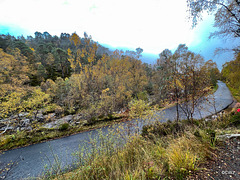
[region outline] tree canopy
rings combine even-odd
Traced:
[[[189,17],[192,21],[192,23],[193,27],[197,25],[200,19],[201,20],[204,13],[205,11],[209,14],[214,14],[215,18],[214,27],[215,27],[219,28],[215,32],[211,33],[210,37],[220,36],[221,37],[240,37],[240,1],[238,0],[187,0],[189,13]]]

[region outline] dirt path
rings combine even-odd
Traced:
[[[239,180],[240,178],[240,139],[234,138],[230,139],[228,139],[224,141],[220,147],[214,152],[216,156],[213,157],[200,167],[200,168],[204,169],[199,171],[198,171],[187,178],[193,180],[191,179],[197,180],[201,179],[216,180]]]

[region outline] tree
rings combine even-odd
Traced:
[[[228,62],[226,62],[223,66],[222,72],[221,72],[223,80],[225,80],[232,88],[240,90],[240,53],[236,56],[235,60]]]
[[[190,12],[190,18],[192,21],[193,27],[197,25],[198,21],[201,20],[203,12],[208,12],[206,13],[210,14],[214,13],[215,19],[214,27],[217,27],[219,30],[211,34],[210,37],[220,36],[220,37],[224,36],[233,37],[240,37],[240,1],[238,0],[187,0],[189,12]]]
[[[141,57],[142,55],[141,54],[143,51],[143,49],[139,47],[140,48],[136,48],[137,59]]]
[[[168,101],[172,101],[176,103],[176,108],[177,112],[176,117],[179,121],[179,107],[183,110],[188,120],[193,119],[193,114],[198,103],[205,94],[205,87],[209,86],[208,82],[209,82],[207,74],[206,68],[203,68],[204,62],[203,58],[199,55],[189,51],[187,46],[181,43],[173,55],[170,50],[166,49],[159,55],[159,59],[157,61],[157,72],[155,76],[159,79],[158,86],[155,81],[156,90],[161,91],[161,97],[166,99]]]
[[[172,55],[173,55],[171,51],[168,49],[164,49],[159,55],[159,57],[155,66],[155,69],[153,77],[154,84],[153,89],[154,87],[154,92],[156,101],[158,102],[162,101],[164,103],[165,100],[170,100],[170,90],[171,92],[170,88],[169,83],[172,79],[172,74],[174,66],[173,67]]]
[[[213,85],[211,86],[216,86],[217,82],[218,79],[219,81],[220,77],[220,73],[218,67],[217,69],[217,64],[211,60],[207,60],[209,61],[205,62],[204,67],[206,69],[207,75],[208,76],[210,81],[209,84]]]
[[[60,48],[56,48],[58,49],[55,49],[53,55],[54,53],[55,61],[56,66],[60,68],[62,78],[64,78],[68,76],[69,74],[69,67],[70,65],[68,61],[68,53],[64,50]]]
[[[0,77],[1,77],[0,81],[0,85],[3,84],[10,84],[14,86],[20,86],[28,82],[29,80],[28,74],[29,72],[29,65],[27,61],[26,62],[26,57],[21,54],[20,50],[16,48],[17,49],[8,49],[9,53],[11,53],[12,54],[5,53],[1,48],[0,51]]]

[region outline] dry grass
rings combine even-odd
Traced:
[[[81,149],[77,154],[79,161],[78,168],[70,172],[66,173],[61,172],[55,176],[45,177],[52,179],[71,179],[75,180],[82,179],[105,179],[110,180],[121,179],[125,180],[130,179],[183,179],[192,172],[198,170],[198,167],[213,155],[212,151],[216,148],[218,141],[217,135],[227,128],[231,127],[231,120],[233,116],[230,114],[221,119],[207,122],[203,120],[197,121],[193,121],[193,125],[186,121],[181,122],[177,125],[173,122],[168,122],[164,124],[158,124],[146,126],[145,130],[142,135],[133,135],[127,139],[124,139],[127,143],[119,141],[123,137],[121,133],[122,131],[116,131],[114,130],[107,135],[103,135],[100,131],[99,139],[92,139],[87,143],[91,145]]]
[[[86,158],[82,156],[81,161],[84,159],[84,165],[81,165],[75,170],[61,175],[55,176],[55,179],[71,179],[75,180],[82,179],[112,179],[161,179],[165,177],[178,177],[178,179],[182,179],[191,171],[196,170],[199,164],[204,161],[207,147],[202,144],[193,134],[188,133],[173,140],[174,136],[169,136],[154,142],[150,140],[147,140],[140,136],[135,136],[129,140],[127,144],[111,153],[107,152],[105,148],[112,145],[108,144],[104,149],[99,151]]]

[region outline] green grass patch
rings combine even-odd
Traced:
[[[239,89],[237,89],[233,88],[229,86],[228,87],[232,94],[235,99],[239,102],[240,102],[240,93]]]

